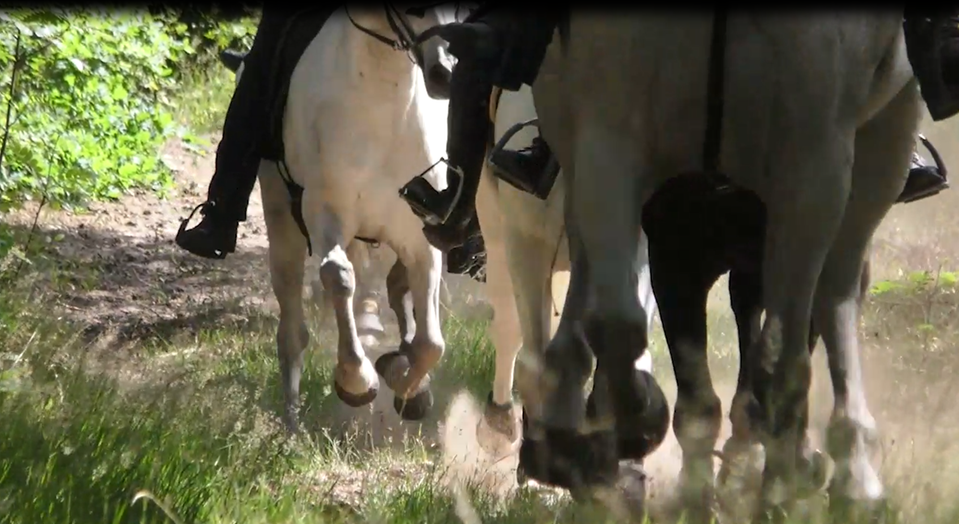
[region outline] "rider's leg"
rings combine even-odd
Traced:
[[[424,177],[416,177],[401,189],[400,194],[427,224],[424,231],[432,244],[444,251],[464,243],[474,231],[470,226],[475,210],[475,198],[485,154],[489,129],[488,102],[492,87],[489,81],[489,69],[483,65],[461,60],[454,69],[451,80],[448,122],[449,129],[447,150],[450,166],[447,171],[448,187],[442,191],[436,191]]]
[[[522,9],[504,22],[514,26],[503,31],[504,36],[509,40],[500,66],[493,83],[507,90],[518,90],[522,84],[533,85],[556,27],[564,11],[558,5],[549,10]],[[545,200],[549,193],[560,169],[545,141],[537,136],[530,146],[517,151],[504,149],[494,150],[489,159],[491,165],[501,178],[515,187]]]
[[[284,11],[277,12],[265,6],[251,50],[244,59],[244,67],[225,117],[222,139],[217,148],[215,170],[208,189],[208,200],[201,206],[202,220],[195,228],[178,232],[176,242],[180,247],[196,255],[211,258],[222,258],[235,250],[238,223],[246,220],[248,203],[255,183],[260,160],[259,147],[260,137],[257,133],[266,128],[268,102],[265,98],[275,49],[288,18]]]
[[[933,119],[937,121],[948,118],[959,112],[959,13],[949,12],[933,16],[907,10],[903,25],[907,54],[921,89],[922,96]]]

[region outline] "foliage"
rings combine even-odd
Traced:
[[[177,126],[173,114],[185,77],[197,67],[213,65],[217,47],[247,43],[256,29],[250,19],[193,26],[180,21],[175,11],[86,9],[54,9],[9,11],[0,16],[0,118],[5,130],[0,162],[0,209],[43,195],[51,204],[75,204],[91,198],[116,198],[134,188],[163,189],[171,183],[170,171],[160,161],[159,148],[169,136],[185,131]],[[203,44],[205,53],[197,53],[198,44]]]

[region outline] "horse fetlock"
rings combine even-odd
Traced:
[[[645,318],[641,316],[634,319],[603,319],[590,315],[586,320],[584,330],[587,341],[597,359],[604,358],[609,359],[618,366],[622,365],[628,368],[634,368],[636,362],[644,353],[648,345],[648,336]]]
[[[326,260],[321,265],[319,271],[321,281],[326,292],[333,298],[347,298],[352,297],[355,291],[355,275],[352,267],[344,264],[336,260]]]
[[[411,345],[402,342],[399,350],[387,353],[378,358],[375,364],[375,370],[383,378],[387,385],[400,398],[408,399],[418,395],[429,389],[430,380],[428,372],[423,372],[422,367],[416,366],[417,362],[412,357]]]
[[[377,337],[382,337],[385,333],[385,328],[382,323],[379,316],[379,306],[374,297],[369,297],[359,302],[354,309],[355,320],[358,336],[371,335]]]
[[[349,364],[338,362],[334,370],[334,387],[338,396],[343,402],[352,407],[358,407],[368,404],[374,400],[377,394],[379,386],[379,379],[372,363],[367,358],[363,357],[359,365]]]
[[[710,455],[719,436],[722,422],[722,407],[721,400],[714,394],[705,398],[700,398],[688,395],[679,395],[674,409],[673,428],[678,441],[684,451],[684,456],[689,453],[696,455]]]

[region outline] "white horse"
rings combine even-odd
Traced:
[[[866,454],[866,440],[875,423],[865,406],[857,344],[857,302],[861,265],[871,236],[903,188],[920,117],[920,99],[903,43],[901,10],[866,14],[729,14],[725,42],[724,89],[719,168],[738,184],[757,192],[768,211],[764,260],[763,303],[766,313],[754,375],[756,405],[766,457],[759,514],[770,508],[789,509],[796,497],[811,366],[806,342],[812,315],[830,352],[842,356],[845,371],[828,430],[828,449],[836,463],[829,502],[846,508],[883,499],[883,487]],[[573,12],[549,51],[533,89],[544,136],[557,153],[567,175],[567,224],[572,262],[570,291],[559,329],[545,352],[543,377],[541,394],[522,400],[539,402],[532,438],[551,445],[547,465],[563,463],[595,482],[607,479],[617,455],[583,450],[603,449],[643,429],[639,417],[650,388],[625,372],[646,342],[646,318],[635,294],[635,268],[642,206],[660,183],[678,173],[703,170],[703,133],[707,125],[707,90],[715,17],[710,13],[698,14]],[[598,360],[595,384],[608,386],[613,431],[606,425],[586,436],[580,432],[587,412],[580,392],[590,369],[581,358],[585,343],[576,331],[582,323]],[[584,303],[591,291],[594,295],[584,319],[577,317],[572,304]]]
[[[383,8],[349,6],[335,10],[300,58],[291,78],[283,125],[286,164],[293,182],[303,187],[302,212],[325,293],[329,293],[339,334],[333,386],[339,398],[352,407],[362,406],[374,400],[379,387],[378,372],[396,395],[396,407],[405,418],[421,418],[432,404],[428,373],[443,355],[445,344],[440,330],[439,299],[442,260],[440,251],[430,246],[421,232],[422,224],[398,196],[398,190],[408,178],[434,164],[445,150],[447,102],[430,96],[442,96],[452,63],[443,40],[434,37],[408,49],[411,53],[400,52],[383,42],[393,40],[408,47],[418,33],[438,24],[456,21],[453,5],[401,9],[389,3]],[[308,340],[302,301],[306,241],[291,215],[290,196],[275,163],[262,162],[258,173],[267,228],[272,286],[280,307],[277,343],[284,400],[284,418],[290,430],[296,430],[303,356]],[[408,272],[416,332],[399,349],[380,358],[375,368],[361,346],[352,305],[356,283],[354,268],[345,250],[354,237],[371,238],[391,247]],[[445,187],[445,175],[436,168],[426,175],[437,187]]]
[[[516,382],[522,397],[534,394],[529,366],[535,366],[538,358],[517,358],[521,348],[529,355],[539,355],[556,329],[568,287],[569,255],[563,220],[564,189],[561,172],[548,198],[545,202],[498,179],[491,171],[485,162],[477,194],[476,207],[487,251],[486,292],[494,311],[491,327],[492,340],[496,350],[494,384],[486,406],[485,415],[477,429],[478,442],[487,450],[495,453],[512,444],[520,434],[513,413],[512,392],[514,381],[514,364],[521,375]],[[494,90],[490,103],[494,142],[498,142],[511,127],[536,118],[531,89],[524,85],[518,92]],[[647,325],[651,327],[656,308],[646,258],[646,235],[640,232],[637,297],[645,312]],[[536,135],[535,127],[525,127],[513,135],[505,145],[517,150],[529,145]],[[652,374],[652,360],[648,352],[634,362],[639,373]],[[659,440],[666,435],[668,414]]]

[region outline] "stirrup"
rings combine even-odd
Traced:
[[[210,201],[205,201],[194,208],[186,219],[182,219],[179,228],[175,237],[176,244],[185,250],[181,244],[182,235],[186,232],[190,221],[197,212],[200,211],[202,215],[206,215],[207,212],[214,207],[214,203]],[[221,251],[214,251],[209,252],[210,256],[202,255],[197,255],[206,258],[218,260],[225,259],[229,253],[225,250]]]
[[[911,197],[897,199],[897,203],[912,203],[938,194],[942,191],[950,187],[947,178],[947,170],[941,157],[933,145],[923,135],[919,134],[918,137],[920,141],[931,155],[937,171],[942,180],[940,185],[927,188],[910,196]]]
[[[925,147],[932,157],[937,169],[945,182],[946,180],[947,182],[948,174],[946,166],[939,153],[929,140],[922,134],[918,134],[918,137],[923,146]]]
[[[428,225],[433,226],[437,226],[445,224],[458,205],[461,197],[465,181],[465,175],[463,171],[460,167],[450,164],[446,158],[442,157],[411,180],[402,186],[399,191],[399,196],[408,204],[415,215]],[[416,179],[421,178],[440,163],[444,163],[449,169],[459,177],[459,183],[455,194],[449,206],[442,215],[438,215],[432,210],[426,208],[419,203],[411,199],[408,190],[408,186]],[[427,182],[428,186],[439,194],[432,185]]]
[[[177,233],[176,238],[179,239],[183,233],[187,230],[187,227],[190,221],[197,212],[202,210],[201,215],[205,215],[214,205],[211,201],[208,200],[196,206],[190,213],[187,218],[181,220],[180,226]]]
[[[521,130],[529,126],[538,126],[538,117],[528,121],[515,124],[509,128],[490,150],[487,161],[493,169],[494,175],[520,191],[531,194],[542,200],[546,200],[559,173],[559,166],[555,155],[551,154],[543,172],[544,176],[535,187],[524,187],[511,172],[493,161],[495,155],[505,150],[506,144]]]

